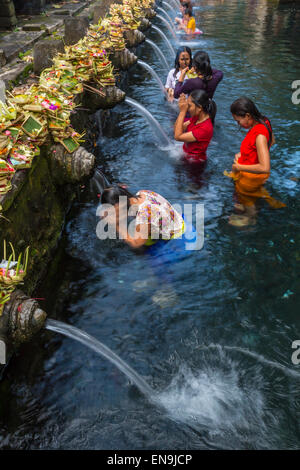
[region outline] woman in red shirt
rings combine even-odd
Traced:
[[[178,141],[184,142],[183,148],[186,160],[193,163],[202,163],[206,161],[206,151],[213,135],[213,127],[216,110],[216,103],[210,99],[204,90],[194,90],[187,99],[184,94],[181,94],[178,103],[180,112],[176,121],[174,131],[174,138]],[[188,111],[190,118],[185,121],[185,118]]]
[[[239,202],[235,207],[239,210],[246,213],[244,217],[231,216],[230,223],[234,225],[247,225],[251,222],[254,222],[254,217],[256,212],[255,203],[258,198],[264,198],[272,207],[277,208],[286,206],[272,198],[263,186],[269,177],[270,173],[270,155],[269,150],[275,141],[270,121],[264,116],[259,111],[253,102],[245,97],[237,99],[232,105],[230,109],[234,119],[243,128],[248,129],[248,133],[242,142],[239,153],[236,154],[231,173],[224,172],[226,175],[232,177],[235,182],[235,187]]]

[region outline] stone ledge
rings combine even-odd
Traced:
[[[7,66],[2,69],[3,71],[0,75],[0,79],[4,82],[6,89],[12,88],[11,87],[11,83],[9,82],[16,82],[20,77],[23,73],[25,73],[32,64],[29,64],[25,62],[17,62],[13,64],[10,64],[8,68]]]
[[[37,31],[29,32],[21,31],[17,31],[6,35],[1,38],[0,45],[1,49],[4,51],[7,61],[10,62],[14,59],[18,57],[21,52],[25,52],[33,47],[34,43],[36,42],[47,34],[46,31]]]

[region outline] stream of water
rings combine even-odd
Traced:
[[[44,330],[32,343],[23,346],[12,360],[0,385],[0,449],[297,449],[300,442],[299,406],[299,366],[292,362],[293,342],[300,339],[298,274],[300,257],[299,246],[299,106],[292,102],[292,83],[300,78],[299,42],[300,6],[293,4],[279,5],[268,0],[197,0],[196,26],[205,32],[201,38],[183,38],[195,52],[200,49],[208,52],[213,67],[224,71],[224,78],[214,95],[218,108],[213,139],[209,147],[207,165],[200,171],[181,162],[181,144],[173,141],[173,127],[177,112],[167,105],[152,76],[139,65],[131,69],[121,86],[130,98],[102,116],[101,130],[95,150],[98,170],[104,172],[110,183],[123,182],[132,190],[147,189],[157,191],[173,203],[204,204],[205,216],[204,248],[171,265],[172,292],[167,293],[154,273],[146,256],[138,255],[121,241],[97,239],[96,232],[99,194],[105,183],[100,172],[94,179],[95,193],[84,187],[68,216],[57,254],[49,268],[47,277],[34,296],[47,299],[40,304],[50,317],[79,329],[103,343],[136,371],[155,392],[156,405],[137,389],[119,369],[73,339]],[[234,202],[232,182],[222,174],[228,170],[244,136],[230,115],[230,104],[241,95],[249,96],[271,120],[277,142],[271,152],[272,166],[267,188],[273,196],[286,203],[286,209],[273,210],[261,202],[255,225],[239,229],[228,224]],[[152,48],[144,42],[136,52],[140,59],[152,67],[164,83],[167,74]],[[146,34],[171,61],[170,47],[156,28],[151,28]],[[144,117],[147,110],[157,129],[155,136]],[[153,19],[155,26],[163,26],[159,19]],[[169,40],[172,34],[164,28]]]

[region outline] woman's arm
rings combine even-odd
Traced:
[[[244,171],[257,174],[264,173],[270,173],[270,155],[267,142],[267,138],[261,134],[256,137],[256,145],[259,163],[254,165],[243,165],[238,163],[236,158],[235,162],[232,167],[233,170]]]
[[[121,234],[122,239],[133,248],[139,248],[143,246],[147,242],[148,238],[144,238],[144,234],[149,232],[148,231],[148,226],[143,226],[140,225],[136,226],[136,232],[135,237],[131,237],[126,229],[120,228],[122,227],[117,226],[117,229],[120,236]]]
[[[180,110],[178,117],[175,123],[174,130],[174,136],[175,140],[185,142],[195,142],[196,140],[192,133],[193,132],[185,132],[186,129],[190,121],[184,122],[188,107],[187,99],[186,99],[184,94],[183,93],[180,97],[178,105]]]

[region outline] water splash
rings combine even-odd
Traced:
[[[125,102],[133,107],[147,120],[151,127],[154,132],[154,134],[158,139],[160,144],[167,147],[171,145],[171,141],[165,133],[158,122],[148,110],[143,106],[132,98],[126,97]]]
[[[263,390],[259,387],[243,387],[240,383],[240,372],[236,364],[232,363],[229,371],[217,369],[211,366],[204,365],[201,371],[194,372],[185,364],[181,365],[178,372],[164,392],[160,393],[157,399],[174,420],[185,424],[195,431],[205,436],[210,448],[213,444],[220,448],[245,448],[249,443],[250,435],[254,441],[251,446],[263,447],[268,441],[268,423],[273,417],[266,411]],[[268,443],[271,448],[271,436]]]
[[[159,28],[154,25],[152,25],[152,29],[156,31],[162,38],[167,44],[171,53],[173,58],[175,58],[175,51],[171,43],[165,34]]]
[[[156,44],[152,41],[148,39],[147,38],[145,42],[151,46],[155,51],[161,60],[162,63],[166,69],[167,70],[169,70],[170,67],[164,55]]]

